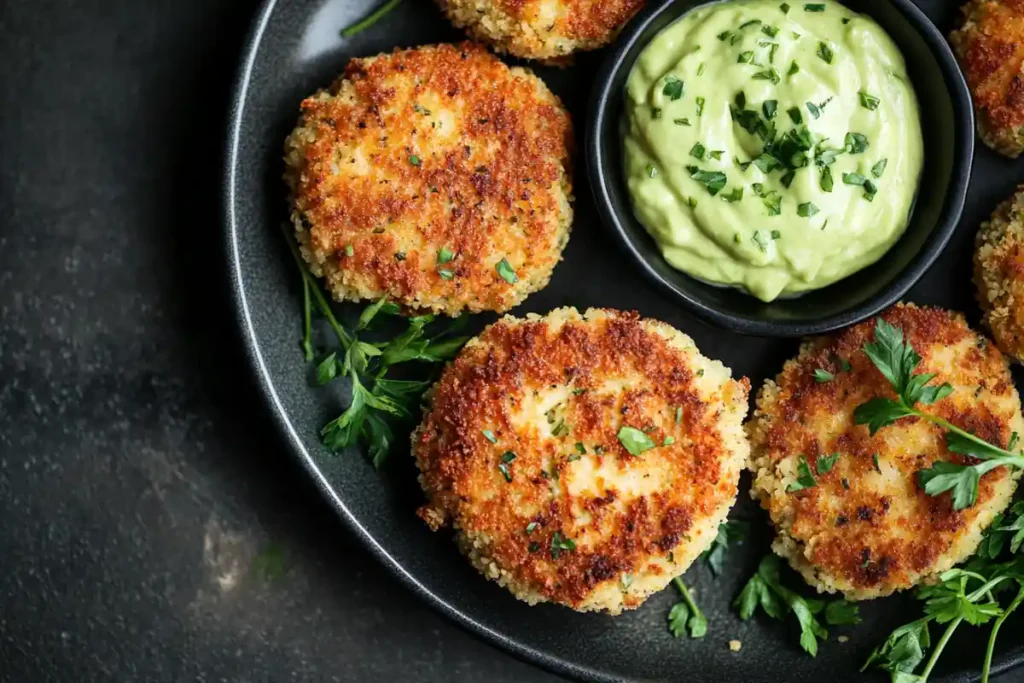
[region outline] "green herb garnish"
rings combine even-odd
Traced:
[[[815,369],[813,374],[814,378],[817,383],[824,383],[829,382],[835,379],[835,375],[832,373],[821,368]]]
[[[876,321],[873,343],[864,344],[864,352],[891,385],[899,398],[893,399],[880,397],[872,399],[857,407],[854,413],[855,424],[866,424],[872,434],[904,417],[916,416],[944,429],[946,445],[951,452],[972,457],[980,461],[976,464],[959,464],[937,460],[931,467],[918,471],[918,482],[928,495],[936,496],[949,491],[952,497],[953,509],[960,510],[973,506],[977,499],[979,481],[984,474],[1000,466],[1019,468],[1024,467],[1024,456],[1001,448],[985,441],[939,417],[917,410],[916,404],[930,405],[950,395],[954,391],[949,383],[929,386],[935,375],[913,373],[921,359],[904,337],[902,331],[880,318]]]
[[[822,41],[823,42],[819,42],[819,47],[817,52],[817,56],[830,65],[832,63],[834,54],[828,44]]]
[[[691,124],[688,118],[677,118],[673,119],[673,123],[677,125],[686,126],[690,126]]]
[[[818,119],[821,115],[821,111],[819,107],[810,101],[806,102],[806,106],[809,112],[810,112],[814,119]]]
[[[753,51],[744,51],[739,54],[737,61],[737,63],[751,64],[753,61],[754,55]]]
[[[557,560],[562,553],[568,551],[573,551],[577,548],[575,542],[571,539],[565,537],[559,532],[555,532],[551,539],[550,548],[551,560]]]
[[[804,4],[804,10],[808,12],[825,12],[825,4]]]
[[[802,115],[798,107],[791,107],[787,112],[794,124],[800,125],[803,121]]]
[[[623,426],[619,430],[617,435],[618,439],[625,449],[633,456],[639,456],[646,451],[655,447],[655,444],[651,438],[642,431],[633,427]]]
[[[516,273],[505,258],[502,258],[496,265],[496,269],[499,275],[510,284],[515,284],[519,281]]]
[[[829,473],[833,468],[840,455],[838,452],[827,455],[817,456],[815,468],[818,475],[823,475]]]
[[[396,7],[402,0],[388,0],[377,9],[366,17],[358,22],[342,30],[341,35],[345,38],[350,38],[369,28]]]
[[[720,190],[724,188],[727,182],[727,177],[725,173],[718,171],[703,171],[694,166],[688,166],[687,169],[690,173],[691,178],[704,185],[712,196],[716,195]]]
[[[845,147],[845,151],[852,154],[863,153],[869,146],[869,142],[866,136],[862,134],[850,132],[845,137],[844,141]]]
[[[389,340],[369,343],[359,338],[359,334],[369,328],[378,315],[396,315],[400,310],[385,297],[364,308],[353,332],[342,327],[302,258],[293,240],[286,232],[285,237],[303,280],[304,330],[302,345],[307,360],[313,360],[311,319],[314,308],[326,320],[338,341],[341,350],[332,352],[316,365],[317,383],[327,383],[341,377],[347,378],[351,386],[351,397],[348,408],[321,430],[322,441],[328,450],[334,452],[363,442],[375,467],[379,467],[389,455],[394,441],[394,425],[411,419],[420,397],[430,383],[421,381],[388,379],[387,374],[393,366],[411,361],[440,362],[452,358],[466,341],[465,337],[444,338],[440,335],[427,336],[426,327],[436,320],[433,314],[409,318],[406,330]]]
[[[493,444],[496,444],[498,440],[493,431],[485,429],[486,430],[482,430],[482,433],[485,438]]]
[[[801,455],[798,462],[797,471],[798,477],[796,481],[788,485],[786,489],[787,493],[795,492],[816,486],[816,480],[807,461],[805,456]]]
[[[860,90],[859,94],[860,104],[865,108],[874,111],[880,105],[880,99],[864,92]]]
[[[800,71],[800,68],[797,62],[794,60],[791,65],[786,76],[790,76],[794,75]]]
[[[512,473],[510,467],[511,464],[517,457],[515,453],[511,451],[505,451],[501,456],[497,467],[507,482],[512,482],[513,480]]]
[[[673,582],[681,596],[682,600],[676,603],[671,609],[668,616],[669,631],[677,638],[681,637],[688,632],[690,637],[695,639],[704,637],[707,632],[707,619],[693,600],[686,586],[679,577],[674,577]]]
[[[840,600],[827,603],[821,600],[803,597],[782,585],[780,577],[781,559],[772,553],[762,559],[756,572],[747,583],[733,604],[742,620],[749,620],[759,607],[771,618],[782,619],[788,614],[795,616],[800,626],[800,646],[811,655],[816,656],[819,639],[826,639],[828,635],[827,629],[818,621],[818,616],[823,614],[828,624],[839,625],[859,622],[858,609],[856,605]],[[831,607],[836,603],[843,603],[838,607]]]
[[[797,212],[800,217],[811,217],[820,212],[817,206],[811,202],[799,204]]]
[[[690,150],[689,154],[699,160],[703,160],[705,155],[705,148],[702,144],[698,142]]]
[[[437,264],[440,265],[445,264],[451,261],[454,257],[454,252],[447,248],[443,246],[438,250],[437,255]]]
[[[821,170],[820,187],[825,192],[833,192],[834,182],[831,170],[827,165]]]
[[[662,93],[672,101],[678,100],[683,96],[685,87],[684,82],[676,77],[670,75],[666,77]]]
[[[765,119],[771,120],[775,118],[777,114],[778,104],[777,100],[766,100],[762,105],[762,109]]]
[[[705,102],[705,98],[699,96],[695,98],[696,104],[696,112],[697,116],[702,116],[704,108]]]
[[[781,79],[778,72],[775,68],[770,68],[756,73],[751,77],[756,80],[768,80],[773,84],[778,84]]]
[[[883,174],[887,164],[887,159],[882,159],[873,166],[871,170],[872,175],[876,178],[880,178]]]
[[[408,159],[409,162],[412,166],[417,167],[421,166],[422,162],[421,158],[416,155],[410,155]]]
[[[721,574],[728,549],[731,544],[741,542],[749,524],[739,521],[726,521],[719,525],[716,537],[709,548],[700,555],[704,558],[715,577]]]

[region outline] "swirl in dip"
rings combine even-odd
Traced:
[[[823,287],[875,262],[897,241],[907,226],[922,167],[923,147],[918,106],[899,50],[877,23],[834,2],[789,3],[766,0],[736,0],[697,8],[660,33],[639,56],[628,79],[625,106],[624,166],[635,213],[673,267],[710,283],[740,287],[764,301]]]

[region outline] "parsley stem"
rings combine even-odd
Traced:
[[[311,362],[314,357],[311,338],[311,313],[310,284],[308,279],[303,275],[304,311],[304,334],[302,346],[305,356],[306,362]]]
[[[688,589],[681,579],[680,577],[676,577],[672,580],[674,584],[679,591],[684,601],[690,609],[692,614],[697,614],[702,613],[694,601]]]
[[[963,618],[964,617],[960,616],[950,622],[934,649],[930,657],[924,670],[918,676],[918,681],[921,683],[925,682],[936,664],[942,651]]]
[[[982,670],[981,683],[988,683],[996,639],[1001,626],[1008,616],[1012,612],[1024,601],[1024,585],[1022,585],[1013,601],[1009,605],[997,619],[993,625],[987,645],[986,654]]]
[[[402,0],[389,0],[376,10],[360,21],[342,30],[342,37],[349,38],[369,28],[399,4]]]
[[[352,343],[352,339],[339,323],[319,287],[312,278],[293,239],[289,236],[284,224],[281,225],[282,232],[303,278],[306,291],[312,292],[318,307],[331,326],[343,347],[347,350]],[[310,324],[307,319],[307,329]],[[308,305],[305,312],[309,312]]]

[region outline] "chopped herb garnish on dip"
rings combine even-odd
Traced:
[[[450,262],[454,258],[454,254],[451,250],[446,247],[442,247],[438,250],[437,257],[437,262],[439,265],[444,264]]]
[[[833,60],[833,52],[827,43],[823,42],[819,42],[819,46],[817,54],[822,60],[829,64],[831,64]]]
[[[860,90],[859,95],[860,102],[863,107],[869,110],[876,110],[880,103],[879,98],[866,93]]]
[[[883,158],[872,167],[871,171],[872,175],[876,178],[880,178],[883,174],[885,170],[887,163],[887,159]]]
[[[684,82],[673,76],[668,76],[662,93],[672,101],[678,100],[683,96],[684,90]]]
[[[797,213],[801,217],[811,217],[820,212],[818,208],[813,202],[807,202],[799,205]]]
[[[413,166],[418,167],[420,166],[422,162],[419,156],[415,155],[410,155],[408,159],[409,163]]]
[[[869,146],[869,142],[866,136],[862,134],[850,132],[845,137],[845,150],[847,153],[854,154],[863,153]]]
[[[793,5],[787,15],[777,0],[728,1],[705,6],[670,25],[641,51],[627,82],[625,100],[624,168],[637,217],[679,270],[723,285],[740,285],[764,301],[821,288],[864,267],[902,234],[918,182],[924,154],[914,88],[926,85],[910,82],[895,44],[869,16],[854,15],[833,0],[812,0]],[[739,245],[713,264],[701,256],[716,244],[733,244]],[[852,172],[867,176],[852,195],[839,180]],[[677,107],[669,103],[677,82],[686,82]],[[722,201],[695,200],[702,196],[693,181]],[[653,105],[664,106],[663,122],[650,119]],[[857,16],[855,32],[842,27],[841,18]],[[773,238],[773,226],[786,233],[784,241]],[[874,170],[884,157],[895,163],[878,166],[885,184]],[[861,192],[866,202],[877,195],[876,207],[860,204]],[[681,103],[691,97],[696,105]]]

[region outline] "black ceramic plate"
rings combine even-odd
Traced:
[[[333,80],[350,57],[461,37],[427,0],[408,0],[378,25],[348,41],[338,31],[372,9],[377,0],[283,0],[269,3],[260,11],[243,59],[228,133],[225,195],[228,248],[239,314],[251,359],[259,372],[273,417],[282,427],[287,443],[351,529],[407,585],[443,613],[497,645],[559,673],[588,680],[879,681],[877,675],[856,673],[868,653],[891,629],[919,614],[913,600],[895,598],[863,604],[864,622],[855,628],[835,629],[814,660],[799,650],[791,625],[769,621],[740,622],[728,606],[769,545],[771,535],[763,514],[746,497],[746,479],[732,517],[754,520],[754,535],[730,559],[726,574],[716,580],[700,562],[686,576],[710,621],[709,636],[699,641],[670,638],[664,618],[675,597],[670,590],[651,598],[641,609],[618,617],[577,614],[557,606],[528,607],[474,572],[445,533],[432,534],[413,512],[422,499],[407,449],[395,453],[383,471],[378,473],[358,451],[331,457],[317,440],[318,429],[341,411],[342,395],[309,386],[309,370],[299,350],[301,285],[278,227],[286,216],[280,159],[283,139],[295,121],[301,98]],[[703,350],[749,378],[755,388],[797,350],[798,342],[744,337],[709,327],[681,310],[652,288],[598,223],[582,169],[577,174],[576,218],[572,238],[550,285],[514,312],[545,312],[560,305],[615,307],[661,319],[691,335]],[[978,318],[970,277],[971,243],[977,225],[1024,177],[1024,162],[1008,162],[979,145],[964,220],[941,258],[909,294],[907,300],[962,309],[975,324]],[[593,75],[603,54],[583,55],[570,70],[536,69],[572,111],[580,139]],[[986,632],[962,627],[933,680],[967,681],[980,664]],[[1024,659],[1024,622],[1019,617],[1003,627],[997,659],[1000,670]],[[957,10],[955,1],[921,0],[920,5],[945,34],[952,27]],[[742,651],[733,654],[726,645],[731,638],[743,641]],[[835,640],[841,632],[850,637],[845,644]],[[492,318],[479,315],[477,327]],[[357,309],[341,307],[349,316]]]

